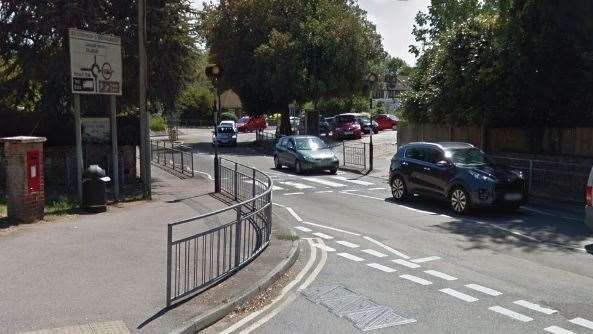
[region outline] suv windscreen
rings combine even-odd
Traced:
[[[471,148],[467,148],[449,149],[446,154],[447,157],[451,159],[454,164],[460,166],[472,166],[488,164],[489,161],[485,153],[478,149],[473,147]]]
[[[235,132],[233,128],[234,127],[228,126],[219,126],[218,129],[218,133],[233,133]]]

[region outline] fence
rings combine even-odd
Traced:
[[[270,241],[272,218],[272,180],[261,171],[220,157],[218,164],[219,171],[218,175],[220,187],[220,194],[240,202],[239,203],[223,209],[193,218],[169,224],[167,235],[167,270],[166,303],[167,307],[191,295],[202,292],[233,274],[259,255],[267,246]],[[204,232],[193,233],[191,229],[204,225],[207,220],[228,221],[222,225]]]
[[[588,164],[575,164],[562,162],[548,161],[499,156],[490,157],[497,163],[511,167],[522,171],[526,181],[529,193],[533,195],[583,202],[588,176],[592,166]]]
[[[163,140],[151,140],[151,157],[152,161],[157,163],[166,167],[170,167],[173,171],[177,171],[183,175],[187,175],[192,177],[195,175],[194,160],[194,154],[191,149],[187,150],[179,144],[177,147],[173,141]]]

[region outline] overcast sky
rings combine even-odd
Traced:
[[[411,34],[415,16],[418,11],[426,11],[431,0],[410,0],[406,1],[396,0],[358,0],[359,6],[367,11],[369,19],[376,24],[378,31],[383,36],[383,44],[386,51],[392,56],[402,58],[411,65],[415,65],[415,59],[413,55],[408,52],[409,46],[414,40]],[[192,0],[196,7],[201,8],[202,0]]]

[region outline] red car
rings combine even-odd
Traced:
[[[378,130],[393,129],[396,125],[397,127],[398,120],[396,116],[389,114],[382,114],[375,117],[375,121],[377,122],[378,126]]]
[[[352,114],[340,114],[335,117],[334,120],[333,134],[334,138],[339,139],[349,138],[360,139],[362,136],[362,130],[360,124],[358,123],[356,115]]]
[[[240,132],[252,132],[258,130],[264,130],[267,126],[267,122],[265,116],[261,115],[262,116],[249,117],[251,116],[244,116],[239,119],[237,123],[237,130]]]

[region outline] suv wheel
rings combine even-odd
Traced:
[[[274,156],[274,165],[276,169],[281,169],[282,167],[282,165],[280,164],[278,156]]]
[[[470,199],[468,194],[462,187],[454,188],[449,197],[450,205],[454,212],[458,214],[464,214],[468,212],[470,207]]]
[[[301,174],[302,173],[302,169],[301,164],[298,160],[295,164],[295,171],[297,174]]]
[[[407,196],[407,189],[404,181],[400,176],[396,176],[392,179],[391,183],[391,187],[392,195],[394,199],[399,201],[404,200]]]

